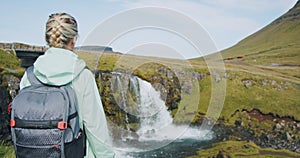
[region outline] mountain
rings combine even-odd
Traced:
[[[110,47],[100,46],[81,46],[74,48],[77,50],[92,51],[98,51],[105,52],[103,51],[107,52],[111,52],[114,50]]]
[[[249,63],[256,65],[290,65],[299,66],[300,56],[300,1],[298,1],[293,8],[262,29],[244,39],[232,47],[225,50],[221,51],[221,53],[224,59],[233,60],[237,60],[238,55],[241,61]]]

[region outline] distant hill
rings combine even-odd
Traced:
[[[113,49],[111,47],[99,46],[81,46],[74,48],[77,50],[94,51],[109,52],[113,52]]]
[[[238,60],[257,65],[295,65],[299,66],[300,56],[300,1],[298,1],[293,8],[262,29],[244,39],[237,44],[232,47],[222,51],[221,52],[224,59],[235,60],[238,56],[240,59]]]
[[[32,45],[21,43],[16,42],[14,43],[0,43],[0,49],[20,49],[24,50],[41,51],[46,51],[47,49],[47,47],[43,46],[38,46]],[[113,52],[113,49],[111,47],[101,46],[78,46],[80,47],[75,47],[75,50],[92,51],[110,52]]]
[[[32,45],[21,43],[16,42],[14,43],[0,43],[0,49],[10,50],[11,49],[20,49],[24,50],[39,51],[44,51],[48,48],[44,46],[38,46]]]

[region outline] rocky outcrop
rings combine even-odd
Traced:
[[[95,73],[97,77],[96,80],[97,80],[103,104],[107,115],[113,123],[125,129],[126,124],[139,123],[139,117],[135,116],[133,111],[137,108],[137,104],[139,104],[139,99],[137,95],[133,88],[134,86],[133,75],[125,71],[119,70],[116,72],[108,72],[98,71]],[[165,101],[165,104],[169,110],[176,109],[181,98],[181,88],[178,79],[174,73],[170,71],[163,69],[159,69],[157,74],[146,76],[138,76],[151,83],[154,88],[158,91],[160,91],[161,99]],[[127,107],[122,107],[125,103]],[[123,89],[119,89],[117,88],[123,87]],[[139,86],[134,88],[139,89]],[[125,91],[124,95],[122,93]],[[130,130],[135,130],[134,128]]]
[[[16,94],[19,86],[19,79],[11,75],[2,75],[0,71],[0,99],[1,97],[0,104],[0,140],[3,140],[5,144],[6,143],[9,142],[10,138],[10,130],[9,123],[10,117],[8,111],[8,106],[12,99]]]
[[[112,84],[113,74],[110,72],[102,72],[98,71],[97,73],[96,71],[96,79],[98,84],[99,90],[104,108],[108,118],[109,118],[111,122],[118,126],[118,127],[126,129],[128,127],[126,127],[128,123],[136,123],[140,120],[135,116],[127,113],[122,106],[123,105],[122,101],[125,101],[119,98],[122,94],[116,95],[113,94]],[[128,82],[129,80],[129,76],[124,75],[127,79]],[[135,103],[133,102],[129,103],[126,104],[131,105]],[[136,129],[131,129],[134,130]]]
[[[168,108],[168,110],[170,110],[178,108],[178,103],[179,103],[181,99],[182,85],[184,84],[179,82],[181,81],[180,77],[180,72],[175,72],[173,71],[169,68],[163,65],[156,63],[148,63],[150,64],[145,64],[134,71],[133,74],[151,83],[156,90],[160,91],[161,99],[165,101],[165,103]],[[191,87],[187,86],[185,87],[189,88]],[[192,86],[192,83],[189,84]]]
[[[271,125],[273,125],[273,129],[269,129],[265,132],[264,132],[255,139],[255,143],[256,143],[262,147],[268,147],[276,149],[281,149],[279,150],[286,149],[295,152],[300,153],[300,142],[299,144],[300,138],[299,136],[300,132],[300,121],[294,119],[296,118],[289,116],[279,116],[272,113],[265,114],[258,110],[259,109],[254,109],[250,111],[244,110],[242,111],[247,113],[249,117],[254,118],[260,122],[262,123],[265,121],[269,121],[270,126]],[[272,122],[271,124],[270,122],[271,120]]]
[[[242,140],[251,141],[258,145],[258,146],[266,148],[271,148],[281,150],[291,150],[289,151],[300,153],[300,147],[299,140],[295,140],[290,134],[283,129],[279,130],[275,130],[269,133],[265,133],[261,135],[258,136],[255,130],[241,126],[238,125],[234,126],[227,126],[223,124],[218,124],[214,126],[213,130],[216,134],[216,138],[215,136],[216,141],[224,141],[231,140],[234,138],[239,141]]]
[[[291,150],[289,151],[300,153],[300,136],[299,138],[300,130],[300,121],[295,120],[293,117],[287,116],[283,116],[281,117],[277,115],[271,113],[265,114],[258,110],[260,109],[254,109],[249,111],[245,110],[237,111],[231,115],[234,117],[235,115],[241,117],[234,121],[235,126],[229,126],[222,123],[221,124],[222,120],[219,121],[219,124],[215,125],[213,129],[216,133],[216,137],[217,141],[223,141],[227,140],[232,139],[232,136],[238,140],[245,140],[253,142],[261,147],[266,147],[281,150]],[[267,121],[267,126],[262,125]],[[268,128],[269,125],[273,128]],[[247,117],[243,118],[243,115]]]
[[[198,84],[198,81],[202,80],[205,76],[206,74],[194,71],[188,71],[181,69],[171,69],[163,65],[161,65],[157,63],[150,63],[144,65],[136,70],[135,70],[133,74],[151,83],[156,90],[160,91],[161,97],[166,103],[168,110],[178,109],[178,103],[180,102],[182,93],[183,94],[191,94],[195,83]]]
[[[241,80],[241,81],[246,88],[249,88],[255,85],[260,85],[266,87],[271,87],[271,88],[276,90],[279,91],[283,90],[287,90],[293,85],[292,83],[287,81],[285,82],[279,82],[275,80],[258,80],[249,78],[245,78]]]
[[[8,107],[7,109],[9,102],[10,104],[11,99],[7,90],[7,87],[1,85],[0,88],[0,98],[1,96],[0,105],[0,136],[0,140],[2,140],[7,143],[10,137],[10,133],[9,122]]]

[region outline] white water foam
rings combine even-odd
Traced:
[[[193,128],[188,126],[183,125],[179,126],[172,124],[173,120],[166,106],[164,101],[160,97],[160,93],[154,89],[150,83],[140,79],[138,79],[140,90],[140,97],[141,103],[139,106],[139,110],[141,126],[137,133],[139,136],[139,141],[158,141],[165,140],[188,139],[199,139],[197,140],[211,139],[207,135],[209,131],[200,130],[195,127]]]

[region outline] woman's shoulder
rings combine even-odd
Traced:
[[[90,89],[90,87],[94,86],[95,79],[93,74],[90,70],[85,68],[86,69],[83,69],[77,77],[73,80],[72,84],[73,86],[76,91],[81,91],[83,93],[85,92],[87,88]]]
[[[79,75],[79,79],[80,78],[87,80],[94,79],[94,75],[91,70],[86,67],[85,67]]]

